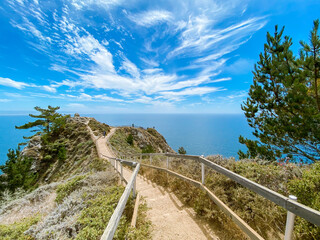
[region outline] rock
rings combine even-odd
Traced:
[[[35,172],[39,170],[40,168],[40,163],[42,159],[41,150],[41,137],[39,136],[36,136],[32,137],[25,148],[21,151],[22,156],[29,157],[33,159],[34,160],[31,167],[31,171]]]

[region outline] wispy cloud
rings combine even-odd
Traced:
[[[264,16],[254,16],[246,17],[247,4],[242,4],[241,0],[233,1],[177,1],[171,4],[170,12],[161,2],[151,3],[145,10],[134,6],[141,4],[138,0],[127,4],[121,0],[81,0],[61,1],[53,10],[49,5],[41,4],[36,0],[9,1],[8,3],[18,16],[11,20],[12,25],[26,34],[30,46],[50,59],[48,69],[66,76],[60,80],[31,83],[18,82],[7,78],[0,78],[0,85],[8,86],[20,89],[29,87],[47,92],[49,94],[35,93],[39,95],[77,101],[109,101],[115,103],[122,104],[130,102],[135,103],[159,105],[165,106],[166,103],[171,106],[177,101],[182,101],[195,96],[213,95],[217,92],[225,90],[224,83],[233,79],[228,76],[220,76],[221,72],[226,69],[232,70],[228,63],[232,61],[232,53],[247,42],[253,34],[263,27],[268,22]],[[89,19],[85,15],[87,9],[94,10],[100,22],[96,25],[93,14]],[[246,63],[237,61],[235,67]]]
[[[130,14],[129,13],[128,18],[136,24],[145,27],[149,27],[165,22],[172,21],[173,19],[173,15],[169,12],[165,10],[149,10],[151,11],[147,11],[135,14]]]
[[[24,89],[22,88],[26,87],[31,85],[23,82],[14,81],[14,80],[8,78],[4,78],[0,77],[0,85],[4,86],[11,87],[19,89]]]

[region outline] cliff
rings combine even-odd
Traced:
[[[43,239],[95,239],[100,237],[124,189],[118,185],[119,179],[109,163],[99,158],[93,140],[102,136],[110,131],[111,127],[92,118],[76,116],[68,118],[65,125],[58,134],[47,136],[34,136],[21,153],[22,157],[32,159],[32,164],[29,170],[36,177],[36,181],[29,190],[16,189],[13,193],[7,190],[3,191],[1,195],[0,220],[0,238],[10,239],[14,238]],[[170,149],[165,140],[156,130],[121,128],[118,132],[133,133],[135,147],[142,149],[150,145],[156,151],[166,151]],[[128,231],[133,205],[130,199],[114,239],[123,239]],[[148,231],[144,229],[143,220],[137,234],[131,232],[131,236],[139,236],[139,239],[143,239],[148,235]]]

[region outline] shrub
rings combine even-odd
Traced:
[[[126,140],[128,144],[133,145],[133,135],[131,134],[129,134]]]
[[[155,152],[152,146],[152,145],[149,144],[142,149],[142,153],[154,153]]]
[[[94,199],[89,201],[86,208],[81,212],[80,216],[77,221],[79,225],[80,230],[75,239],[99,239],[103,233],[112,215],[123,192],[125,188],[121,187],[108,187],[105,192],[100,194]],[[113,239],[124,239],[129,227],[129,223],[128,219],[131,219],[128,213],[132,212],[132,208],[133,204],[131,198],[128,199],[124,213],[121,218],[119,225]]]
[[[7,225],[0,225],[0,239],[7,240],[13,239],[18,240],[30,240],[34,239],[34,238],[28,235],[26,235],[23,233],[33,225],[37,223],[41,218],[40,215],[35,216],[30,218],[24,218],[21,222],[17,222],[13,224]]]
[[[14,151],[13,149],[9,149],[7,156],[9,157],[5,164],[0,166],[0,170],[5,174],[0,175],[1,184],[0,182],[0,191],[7,189],[13,192],[15,189],[20,188],[27,190],[33,187],[37,179],[37,175],[31,172],[30,168],[31,168],[33,160],[34,159],[22,156],[20,149],[19,148]]]
[[[310,168],[303,171],[302,177],[291,180],[288,184],[288,188],[291,194],[295,195],[300,203],[304,204],[316,210],[320,211],[320,162],[316,162],[318,163],[313,164]],[[310,223],[302,218],[297,217],[295,224],[295,231],[299,239],[320,239],[320,228],[311,223]]]
[[[181,146],[178,150],[178,153],[181,154],[186,154],[187,153],[186,150],[182,147]]]
[[[79,188],[80,182],[82,180],[87,177],[84,175],[80,175],[82,176],[77,176],[72,179],[71,180],[64,184],[59,185],[56,192],[57,192],[56,202],[58,203],[62,203],[65,197],[67,196],[78,188]]]

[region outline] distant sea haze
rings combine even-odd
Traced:
[[[246,137],[251,137],[251,130],[246,121],[245,117],[241,114],[224,114],[226,115],[214,114],[94,114],[82,115],[83,116],[93,117],[100,121],[112,126],[131,126],[132,124],[146,128],[153,127],[165,137],[169,145],[176,151],[182,146],[186,149],[188,155],[214,155],[219,154],[228,157],[233,157],[237,158],[237,153],[239,149],[243,150],[247,149],[237,141],[240,134]],[[32,120],[29,116],[0,116],[0,164],[4,164],[7,159],[6,155],[9,148],[16,148],[19,143],[24,141],[23,136],[31,134],[26,130],[18,130],[14,128]]]

